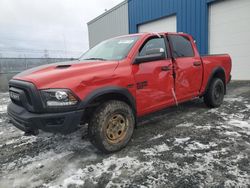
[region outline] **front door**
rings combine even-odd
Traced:
[[[173,96],[172,91],[174,87],[174,82],[172,68],[172,63],[171,59],[167,57],[167,52],[166,55],[166,59],[147,62],[142,63],[133,65],[133,71],[135,79],[136,87],[137,109],[140,109],[137,114],[142,115],[157,110],[166,106],[174,103],[174,99]],[[138,55],[139,56],[147,56],[148,52],[152,51],[155,49],[163,49],[166,53],[166,43],[164,38],[155,37],[147,40],[142,47]]]

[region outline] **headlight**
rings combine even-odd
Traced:
[[[70,90],[62,89],[49,89],[47,90],[43,90],[41,91],[43,98],[44,101],[48,107],[52,107],[69,106],[73,106],[77,104],[78,102],[77,98],[74,96]]]
[[[55,94],[56,99],[60,101],[65,100],[67,99],[69,95],[68,94],[66,91],[56,91]]]

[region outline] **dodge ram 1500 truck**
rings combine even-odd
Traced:
[[[190,35],[182,33],[144,33],[118,37],[104,41],[88,51],[78,60],[68,62],[51,64],[38,67],[25,71],[15,76],[9,83],[9,91],[11,102],[8,106],[8,114],[12,123],[18,128],[27,133],[37,134],[39,129],[52,132],[70,133],[78,129],[80,125],[88,124],[88,132],[91,142],[100,150],[107,153],[118,151],[127,145],[132,136],[138,117],[202,96],[207,107],[218,107],[222,104],[227,84],[231,78],[231,60],[229,55],[220,55],[200,56],[193,39]]]

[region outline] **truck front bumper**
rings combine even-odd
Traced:
[[[8,106],[7,110],[10,120],[14,125],[15,126],[23,131],[28,132],[36,130],[42,130],[48,132],[58,132],[64,134],[72,133],[78,129],[82,118],[84,113],[84,110],[80,110],[68,112],[58,113],[32,113],[26,110],[26,109],[11,102]]]

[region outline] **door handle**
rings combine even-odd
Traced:
[[[201,66],[201,62],[199,61],[195,62],[192,64],[195,66]]]
[[[169,66],[162,66],[161,69],[163,71],[169,71],[173,69]]]

